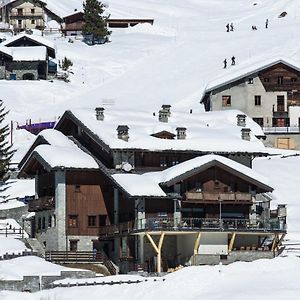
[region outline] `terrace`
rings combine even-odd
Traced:
[[[135,221],[130,221],[122,223],[118,225],[113,225],[102,227],[101,226],[99,232],[100,238],[133,234],[136,234],[142,232],[156,232],[160,231],[179,232],[213,232],[217,231],[222,232],[266,232],[279,233],[286,232],[286,225],[280,223],[278,219],[271,219],[265,222],[256,219],[228,219],[206,218],[146,218]]]

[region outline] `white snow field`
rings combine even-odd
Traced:
[[[129,110],[133,113],[139,110],[150,113],[159,109],[162,104],[169,104],[186,113],[191,109],[198,111],[203,110],[199,103],[205,87],[274,58],[284,58],[300,63],[300,0],[111,0],[105,0],[109,6],[107,11],[113,17],[154,18],[154,25],[140,25],[126,29],[113,29],[110,43],[91,47],[74,38],[74,43],[68,43],[68,38],[63,38],[58,35],[50,35],[44,36],[57,45],[57,60],[66,56],[74,62],[69,83],[58,81],[1,81],[1,96],[10,112],[7,121],[13,120],[23,124],[30,118],[32,122],[56,120],[62,115],[65,109],[93,108],[103,106],[112,110]],[[254,170],[267,178],[273,189],[274,203],[286,203],[288,208],[288,234],[285,242],[286,250],[281,257],[271,260],[261,260],[250,263],[239,262],[228,266],[219,266],[189,267],[166,276],[164,281],[153,281],[132,285],[122,285],[87,287],[59,288],[34,294],[0,291],[0,300],[23,300],[110,299],[197,299],[224,300],[247,299],[300,300],[300,250],[300,205],[299,201],[300,181],[299,176],[300,156],[282,158],[260,159],[254,160]],[[53,7],[62,16],[70,14],[76,8],[80,11],[82,0],[47,0],[48,5]],[[33,139],[24,133],[18,133],[14,141],[20,158],[26,151]],[[236,58],[236,66],[230,66],[224,71],[222,62],[225,58],[230,59],[233,54]],[[11,260],[10,270],[20,265],[25,267],[19,274],[23,274],[30,266],[23,264],[18,260]],[[232,22],[235,30],[226,34],[225,25]],[[7,267],[0,266],[0,275],[8,273]],[[269,18],[269,29],[264,29],[264,23]],[[285,18],[277,18],[284,11],[288,12]],[[257,25],[258,31],[251,31],[251,25]],[[123,279],[135,278],[126,275]],[[45,262],[44,270],[49,269]]]

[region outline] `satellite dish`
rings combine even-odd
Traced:
[[[122,170],[124,170],[126,172],[130,172],[132,169],[133,168],[131,164],[127,162],[123,163],[122,164]]]

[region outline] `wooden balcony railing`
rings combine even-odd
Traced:
[[[205,218],[183,218],[179,219],[169,218],[148,218],[146,219],[142,219],[135,222],[131,221],[117,225],[112,225],[104,227],[100,227],[99,235],[103,237],[118,235],[126,235],[143,231],[232,231],[257,232],[261,231],[266,232],[286,232],[286,226],[279,223],[278,219],[270,220],[266,222],[263,222],[259,220],[241,219],[227,219]]]
[[[200,202],[218,202],[222,201],[235,202],[247,202],[251,203],[252,202],[252,198],[251,194],[247,193],[227,192],[222,193],[202,192],[186,192],[184,197],[185,201],[190,202],[195,202],[193,201]]]
[[[55,208],[55,201],[54,197],[46,196],[47,197],[43,197],[36,199],[30,200],[28,203],[28,211],[30,212],[34,212],[46,210],[50,210]]]

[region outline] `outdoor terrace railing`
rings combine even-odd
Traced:
[[[42,197],[37,199],[33,199],[28,202],[28,211],[30,212],[34,212],[44,210],[50,210],[55,208],[55,201],[54,197],[50,197],[46,196],[48,197]]]
[[[300,131],[300,126],[286,126],[284,127],[263,127],[264,134],[265,133],[299,133]]]
[[[131,233],[143,231],[219,231],[262,231],[271,232],[275,231],[284,232],[286,231],[285,225],[280,224],[277,219],[266,222],[262,222],[258,220],[242,219],[228,219],[206,218],[183,218],[179,219],[169,218],[146,218],[135,222],[131,221],[117,225],[112,225],[104,227],[101,227],[99,232],[100,236],[106,236],[130,234]]]
[[[215,201],[219,202],[220,201],[241,202],[251,202],[252,198],[251,194],[247,193],[227,192],[221,193],[201,192],[186,192],[185,195],[185,201],[195,201],[199,202],[204,201],[211,201],[209,202]]]

